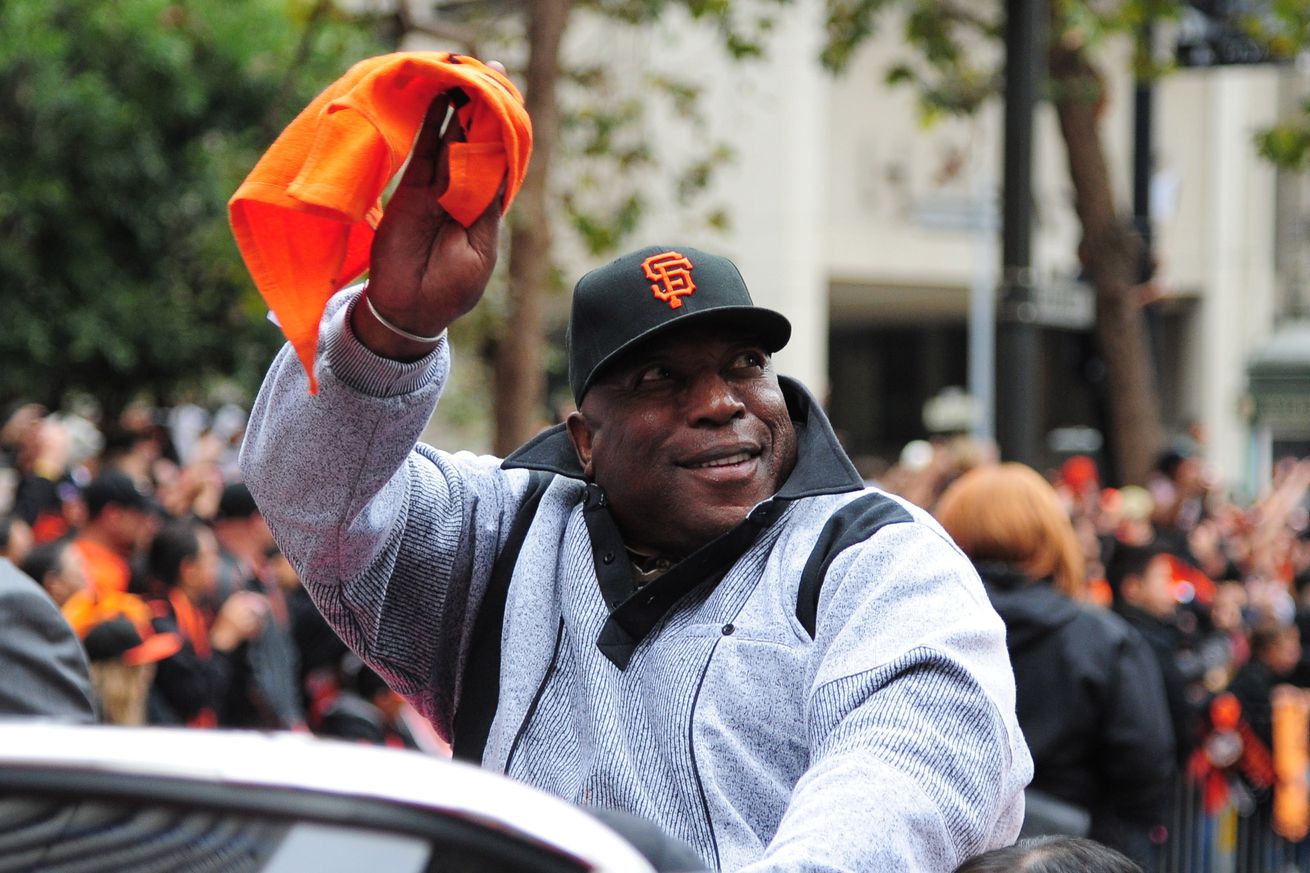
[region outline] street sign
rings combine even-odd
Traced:
[[[1031,302],[1034,308],[1032,321],[1043,326],[1071,330],[1088,330],[1095,324],[1096,308],[1095,290],[1087,283],[1073,278],[1054,278],[1045,282],[1040,282],[1034,287]]]
[[[1270,8],[1269,0],[1191,0],[1180,16],[1175,52],[1177,63],[1183,67],[1200,68],[1218,66],[1276,63],[1282,60],[1272,54],[1268,44],[1253,38],[1244,22],[1257,21],[1270,26],[1265,30],[1277,29],[1277,21]]]

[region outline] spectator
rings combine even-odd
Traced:
[[[1092,840],[1063,836],[1049,836],[1023,840],[1012,846],[992,850],[967,861],[956,869],[955,873],[1143,873],[1143,868],[1119,852]]]
[[[261,596],[252,592],[236,592],[223,603],[212,620],[204,605],[214,595],[219,548],[211,530],[194,520],[177,520],[165,525],[155,537],[149,552],[149,574],[155,631],[177,633],[183,642],[180,652],[159,664],[151,696],[151,720],[158,723],[179,723],[202,727],[217,727],[232,681],[237,648],[260,630],[267,605]]]
[[[122,615],[108,618],[93,626],[82,640],[90,663],[90,675],[102,723],[122,725],[144,725],[147,721],[147,708],[149,691],[155,675],[156,663],[177,653],[182,641],[174,634],[152,632],[147,624],[143,629],[126,617]]]
[[[420,749],[420,745],[402,715],[406,704],[403,698],[388,687],[376,673],[351,653],[342,659],[342,691],[331,701],[324,714],[319,732],[324,735],[395,748]]]
[[[85,655],[68,623],[34,581],[24,575],[6,559],[0,559],[0,673],[0,716],[28,715],[85,721],[94,720],[95,712]]]
[[[23,519],[13,515],[0,516],[0,558],[5,558],[15,565],[21,565],[33,545],[33,535],[30,527]]]
[[[127,475],[115,470],[107,470],[91,481],[83,492],[88,520],[74,541],[83,558],[91,587],[99,591],[126,591],[133,586],[133,566],[157,526],[153,502]]]
[[[60,540],[35,547],[21,566],[22,571],[38,582],[55,603],[62,609],[71,597],[87,588],[87,580],[81,555],[69,540]]]
[[[1272,749],[1273,724],[1272,695],[1276,686],[1287,681],[1295,669],[1301,657],[1301,640],[1299,628],[1293,624],[1265,623],[1251,633],[1251,659],[1239,669],[1228,689],[1237,699],[1241,706],[1242,717],[1268,749]]]
[[[1079,601],[1085,586],[1084,561],[1072,524],[1054,489],[1035,470],[1019,464],[1007,463],[966,473],[943,494],[937,510],[941,523],[980,570],[990,600],[1006,624],[1008,646],[1015,675],[1018,717],[1036,767],[1023,834],[1062,833],[1093,836],[1147,864],[1153,855],[1150,833],[1166,820],[1174,773],[1173,738],[1159,672],[1147,643],[1122,620],[1105,609]],[[1054,811],[1062,821],[1037,819],[1042,809]]]
[[[299,657],[292,634],[291,618],[282,588],[269,578],[266,554],[273,545],[272,536],[249,491],[243,483],[229,483],[223,490],[213,527],[220,549],[218,585],[218,598],[221,603],[234,591],[252,591],[262,596],[268,604],[266,619],[259,632],[248,641],[235,664],[236,671],[225,711],[224,724],[235,727],[291,728],[303,726],[305,722],[300,683]]]
[[[1191,681],[1179,666],[1179,654],[1183,647],[1181,635],[1176,623],[1178,603],[1174,593],[1170,558],[1159,545],[1116,542],[1107,563],[1107,576],[1113,594],[1115,611],[1146,639],[1154,655],[1162,678],[1179,762],[1184,761],[1195,746],[1200,706],[1204,699],[1191,691]]]
[[[327,706],[340,690],[339,666],[349,650],[316,608],[288,559],[274,546],[267,552],[268,575],[286,599],[300,669],[298,679],[303,710],[312,729],[316,729]]]

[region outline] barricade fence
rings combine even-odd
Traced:
[[[1172,817],[1164,842],[1159,846],[1156,873],[1310,873],[1310,840],[1292,841],[1278,834],[1274,825],[1274,808],[1272,794],[1257,798],[1239,782],[1230,783],[1227,796],[1216,804],[1215,797],[1206,795],[1211,786],[1188,775],[1178,780]]]

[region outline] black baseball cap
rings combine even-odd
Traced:
[[[144,512],[154,512],[158,510],[158,504],[150,497],[139,489],[129,475],[115,469],[107,469],[94,478],[84,489],[82,495],[87,507],[89,516],[94,520],[107,505],[116,505]]]
[[[736,265],[728,259],[690,247],[654,245],[627,254],[584,275],[574,288],[568,337],[569,379],[575,403],[579,404],[601,371],[626,351],[672,329],[712,318],[754,334],[770,353],[782,348],[790,338],[791,324],[778,312],[755,305]]]
[[[242,482],[233,482],[226,485],[221,494],[216,517],[221,520],[230,519],[244,519],[249,518],[259,513],[258,507],[247,486]]]

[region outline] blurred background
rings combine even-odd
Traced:
[[[822,393],[851,453],[872,478],[896,464],[906,443],[959,433],[999,442],[1004,455],[1046,469],[1077,453],[1093,456],[1108,482],[1141,485],[1165,449],[1201,450],[1215,475],[1248,498],[1258,494],[1278,457],[1310,452],[1310,205],[1306,4],[1284,0],[1068,0],[967,3],[956,0],[492,0],[235,0],[231,2],[9,0],[0,11],[0,277],[7,307],[0,339],[0,403],[32,401],[102,424],[132,407],[247,405],[278,340],[226,227],[225,201],[277,133],[313,96],[360,58],[395,49],[442,48],[503,60],[526,93],[539,135],[532,175],[505,237],[506,250],[490,303],[458,326],[459,377],[433,435],[504,453],[557,417],[567,402],[562,344],[568,289],[585,268],[647,241],[698,243],[737,259],[758,301],[786,312],[797,330],[779,365]]]
[[[1310,5],[1303,0],[117,0],[3,0],[0,20],[0,552],[43,586],[84,641],[102,721],[291,729],[444,754],[432,728],[349,652],[319,617],[240,480],[235,458],[261,375],[282,341],[236,252],[225,204],[265,149],[307,103],[360,59],[395,50],[445,49],[503,62],[525,94],[537,142],[486,301],[452,328],[456,369],[426,438],[443,447],[505,453],[569,411],[564,335],[572,283],[588,269],[641,244],[693,245],[734,258],[758,302],[786,313],[795,329],[778,367],[814,388],[864,477],[929,509],[966,473],[1013,459],[1036,469],[1055,495],[1079,566],[1067,596],[1121,613],[1152,646],[1167,691],[1178,775],[1167,769],[1174,800],[1146,832],[1160,869],[1310,869],[1310,654],[1299,645],[1310,627]]]

